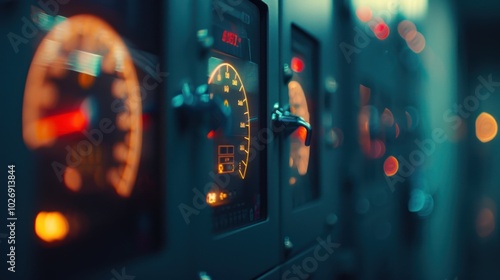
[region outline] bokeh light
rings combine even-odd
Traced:
[[[491,115],[487,113],[483,112],[477,117],[475,125],[476,129],[476,135],[479,140],[480,141],[484,143],[488,142],[494,139],[496,136],[498,130],[498,126],[496,121],[494,117]]]
[[[399,163],[397,159],[393,156],[389,156],[384,162],[384,164],[383,166],[385,175],[389,177],[393,176],[398,173],[399,167]]]
[[[495,216],[493,212],[490,208],[486,207],[482,208],[478,215],[476,219],[476,231],[479,237],[484,238],[490,236],[493,232],[495,228]]]
[[[294,72],[299,73],[303,71],[305,67],[305,64],[303,60],[297,57],[293,57],[291,61],[291,68]]]
[[[384,155],[386,151],[386,147],[384,142],[383,141],[379,139],[376,139],[371,141],[370,146],[371,150],[370,151],[369,157],[376,159],[380,158]]]
[[[71,167],[67,167],[65,170],[63,179],[66,186],[66,187],[72,191],[76,192],[80,190],[82,185],[82,180],[80,172],[76,169]]]
[[[66,238],[69,232],[69,224],[67,219],[62,213],[58,212],[41,212],[36,216],[35,223],[35,232],[38,237],[42,240],[46,242],[53,242],[62,240]]]
[[[398,32],[402,38],[406,41],[412,40],[415,37],[417,33],[417,31],[416,27],[414,23],[408,20],[404,20],[398,24]]]
[[[389,127],[393,126],[394,122],[394,118],[392,112],[387,108],[385,108],[382,114],[381,119],[382,123],[388,127]]]
[[[372,15],[373,15],[372,11],[369,7],[365,6],[363,6],[356,9],[356,14],[358,18],[361,22],[367,22],[372,19]]]
[[[409,106],[410,107],[406,107],[405,113],[407,121],[407,126],[408,130],[412,131],[412,130],[416,129],[420,122],[420,115],[416,108]]]
[[[422,190],[416,189],[411,192],[410,198],[408,204],[408,210],[411,212],[417,212],[421,211],[424,207],[425,203],[425,198],[426,198],[425,194]]]
[[[426,40],[422,33],[418,32],[417,32],[413,38],[409,40],[407,40],[407,44],[410,49],[415,53],[421,53],[425,48],[426,44]]]
[[[398,138],[400,133],[400,129],[398,124],[396,122],[395,125],[395,138]]]
[[[376,37],[380,40],[386,40],[390,33],[390,29],[388,25],[382,21],[374,26],[373,31]]]

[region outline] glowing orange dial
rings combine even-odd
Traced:
[[[130,196],[136,179],[142,144],[142,106],[138,81],[132,59],[119,35],[104,21],[92,15],[78,15],[69,18],[54,27],[40,43],[31,63],[26,83],[23,108],[23,137],[26,144],[32,150],[43,151],[44,156],[49,155],[56,175],[69,191],[101,190],[107,186],[113,187],[117,194],[123,197]]]
[[[246,91],[244,85],[240,76],[236,69],[229,63],[222,63],[215,68],[210,75],[209,80],[211,98],[217,97],[222,99],[225,106],[231,108],[231,119],[232,127],[230,133],[220,131],[214,132],[213,138],[217,146],[217,163],[216,170],[219,174],[226,173],[236,173],[243,179],[245,178],[249,159],[250,143],[250,114]]]
[[[299,175],[303,175],[307,174],[309,163],[310,151],[310,147],[304,145],[307,133],[306,129],[302,127],[296,130],[292,139],[289,162],[291,168],[296,169]],[[292,81],[288,84],[289,92],[290,112],[303,118],[306,122],[310,122],[310,115],[305,94],[301,84],[295,81]]]

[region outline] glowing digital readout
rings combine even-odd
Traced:
[[[239,47],[241,42],[241,37],[240,37],[235,33],[225,30],[222,35],[222,41],[225,43],[232,45],[236,47]]]

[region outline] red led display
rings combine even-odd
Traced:
[[[228,44],[232,45],[238,48],[241,42],[241,39],[236,33],[225,30],[222,35],[222,41]]]

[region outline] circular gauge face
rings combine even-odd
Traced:
[[[26,81],[23,109],[23,137],[28,148],[41,152],[49,158],[57,178],[71,191],[87,191],[111,187],[122,197],[127,197],[131,194],[138,168],[142,142],[142,107],[139,86],[132,59],[119,35],[104,21],[92,15],[78,15],[69,18],[54,27],[41,42],[33,58]]]
[[[238,174],[244,180],[247,171],[250,147],[250,115],[248,102],[245,88],[240,76],[235,68],[231,65],[227,63],[222,63],[215,68],[210,75],[208,83],[210,87],[210,98],[217,97],[224,101],[224,106],[231,108],[231,129],[229,133],[222,130],[221,128],[214,132],[214,140],[216,144],[217,160],[216,170],[220,174],[226,173],[233,174]]]
[[[304,144],[307,132],[304,128],[300,127],[296,131],[291,139],[290,163],[290,167],[297,170],[299,175],[305,175],[308,169],[310,153],[310,147]],[[306,122],[310,123],[310,117],[306,97],[302,86],[297,81],[292,81],[288,84],[289,90],[289,94],[290,112],[295,115],[302,117]]]

